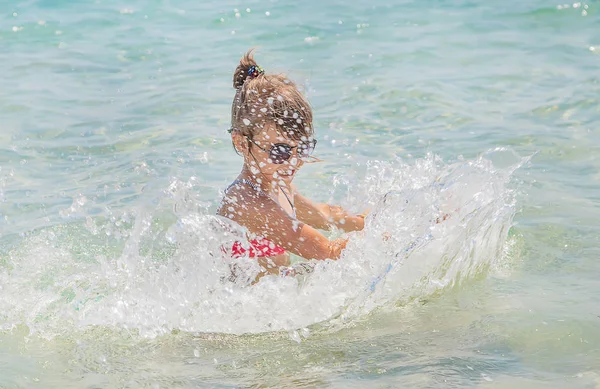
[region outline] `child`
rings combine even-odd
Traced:
[[[233,83],[236,93],[232,104],[231,125],[230,131],[235,151],[244,158],[243,170],[226,191],[217,214],[229,218],[247,229],[249,242],[238,242],[226,250],[234,257],[248,256],[257,259],[263,271],[261,275],[279,273],[279,269],[290,264],[289,252],[307,259],[338,259],[346,245],[347,239],[330,240],[317,230],[329,230],[334,226],[346,232],[362,230],[364,226],[364,216],[349,214],[340,207],[314,203],[300,194],[292,184],[292,180],[304,163],[311,160],[311,155],[317,142],[314,138],[311,107],[294,83],[281,75],[268,74],[254,61],[251,50],[242,57],[234,74]]]

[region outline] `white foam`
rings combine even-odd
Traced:
[[[158,204],[152,208],[140,205],[123,215],[93,221],[89,220],[45,230],[23,242],[10,253],[11,262],[0,268],[0,307],[5,328],[25,323],[32,330],[49,336],[93,326],[112,326],[136,331],[145,336],[155,336],[177,330],[193,332],[254,333],[273,331],[290,331],[294,340],[302,339],[297,331],[318,323],[327,326],[343,326],[377,308],[427,295],[486,270],[502,256],[514,212],[513,192],[507,187],[512,172],[523,162],[506,150],[495,150],[476,160],[447,165],[434,156],[408,163],[398,161],[391,163],[372,161],[364,169],[354,169],[355,176],[337,177],[333,183],[351,194],[342,200],[349,209],[362,210],[367,202],[373,207],[363,232],[353,234],[341,260],[319,262],[308,278],[268,276],[252,287],[248,285],[259,269],[253,260],[241,259],[236,262],[246,275],[233,282],[229,280],[231,260],[224,259],[220,250],[245,236],[242,229],[212,214],[211,207],[194,201],[194,182],[173,181]],[[498,169],[490,161],[499,155],[514,161]],[[446,214],[451,216],[437,225],[435,219]]]

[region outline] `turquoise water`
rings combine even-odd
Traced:
[[[446,0],[431,2],[234,2],[48,1],[6,2],[0,14],[0,119],[0,388],[116,388],[361,387],[600,388],[600,299],[599,266],[600,212],[600,19],[597,2],[556,3],[539,1],[490,3]],[[208,254],[227,241],[212,217],[223,190],[242,167],[228,139],[232,73],[240,56],[250,47],[257,47],[256,60],[269,72],[285,72],[304,87],[314,109],[320,164],[305,166],[297,178],[298,188],[316,200],[340,203],[353,210],[374,209],[364,234],[353,236],[346,255],[338,262],[321,264],[309,279],[268,278],[251,289],[221,282],[227,265]],[[436,209],[456,213],[446,224],[431,227],[427,222]],[[391,231],[394,239],[382,242],[380,233]]]

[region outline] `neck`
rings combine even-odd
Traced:
[[[249,166],[246,163],[243,168],[238,177],[240,179],[244,179],[250,181],[266,193],[277,193],[281,186],[277,180],[260,172],[256,174],[251,171]]]
[[[278,198],[280,192],[284,195],[291,208],[291,211],[294,218],[297,216],[292,198],[291,187],[288,185],[284,186],[279,184],[279,182],[275,179],[268,177],[261,172],[255,175],[246,164],[245,164],[238,178],[246,180],[257,186],[259,188],[265,193],[269,194],[274,198]]]

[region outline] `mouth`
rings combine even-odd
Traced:
[[[289,171],[289,170],[285,172],[278,172],[278,175],[281,177],[293,177],[295,175],[296,171],[296,170]]]

